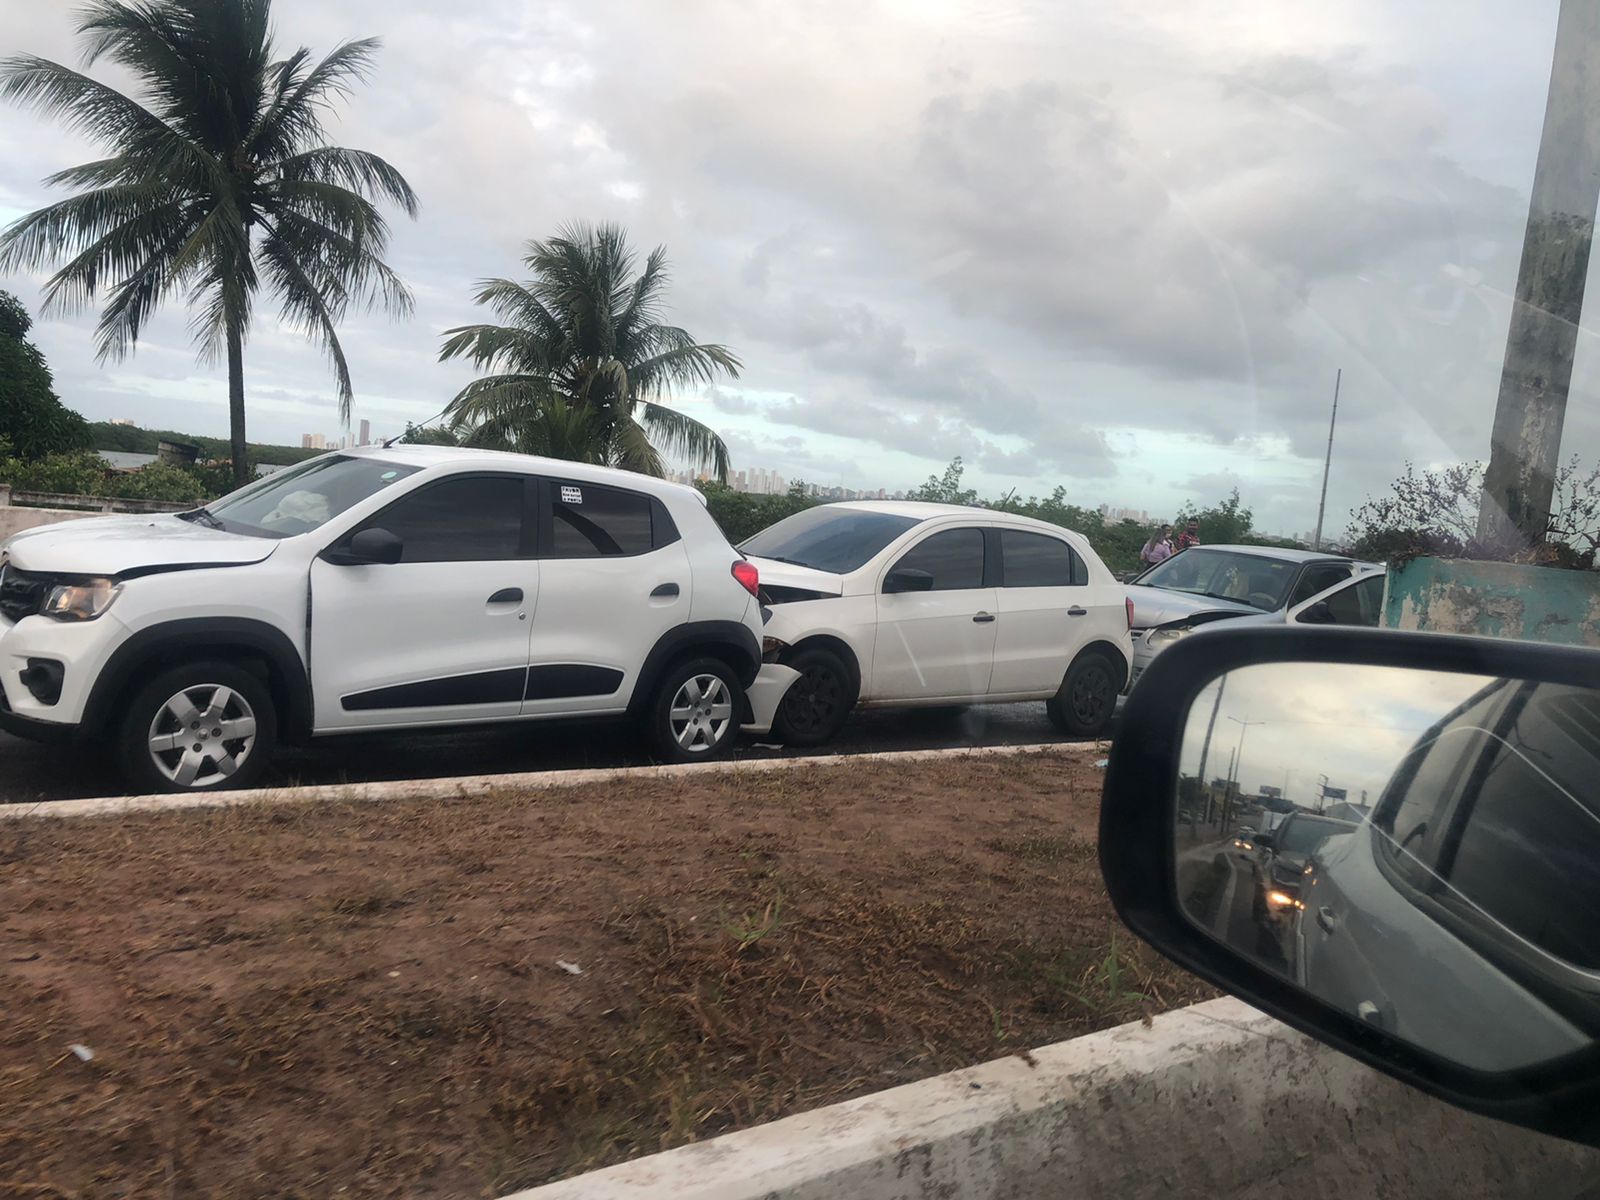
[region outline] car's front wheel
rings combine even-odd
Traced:
[[[831,740],[842,728],[855,702],[855,690],[851,676],[843,661],[831,651],[819,647],[801,651],[785,664],[801,674],[786,692],[774,718],[773,733],[782,744],[793,746],[815,746]]]
[[[736,740],[744,693],[733,670],[719,659],[706,657],[687,660],[669,669],[660,682],[649,712],[647,731],[651,747],[660,761],[681,763],[712,760],[730,753]]]
[[[249,787],[259,776],[276,744],[277,722],[270,690],[259,676],[232,662],[203,661],[176,667],[159,674],[137,690],[130,701],[119,730],[117,749],[126,778],[140,792],[185,792]]]
[[[1046,702],[1047,715],[1057,730],[1069,736],[1081,738],[1099,737],[1109,730],[1114,716],[1120,678],[1116,668],[1106,655],[1091,651],[1080,655],[1071,665],[1056,696]]]

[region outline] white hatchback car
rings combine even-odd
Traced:
[[[1090,738],[1106,731],[1132,666],[1127,595],[1082,536],[1042,521],[982,509],[912,502],[850,502],[818,506],[790,517],[751,537],[740,548],[760,570],[764,621],[763,670],[754,690],[787,685],[771,728],[786,744],[815,745],[836,735],[854,706],[936,706],[1044,700],[1053,723],[1064,733]]]
[[[135,788],[178,791],[245,785],[258,775],[276,743],[354,732],[539,720],[633,718],[661,759],[694,762],[731,751],[740,722],[762,719],[744,694],[760,666],[756,570],[730,546],[695,490],[627,472],[526,456],[442,447],[394,446],[329,454],[273,475],[206,507],[171,516],[88,519],[20,533],[0,548],[0,727],[30,738],[113,746]]]

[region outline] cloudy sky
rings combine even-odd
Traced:
[[[1310,807],[1320,793],[1319,780],[1325,775],[1331,788],[1345,787],[1350,802],[1360,803],[1364,790],[1374,805],[1402,759],[1428,729],[1467,698],[1494,681],[1491,677],[1390,667],[1327,663],[1277,663],[1250,666],[1227,674],[1221,682],[1222,702],[1217,704],[1218,683],[1210,685],[1194,699],[1186,727],[1179,771],[1193,776],[1199,772],[1203,755],[1207,778],[1225,778],[1231,761],[1243,792],[1257,794],[1262,786],[1280,786],[1286,799]]]
[[[279,45],[326,50],[345,37],[383,36],[378,74],[331,125],[337,141],[381,152],[404,171],[423,198],[421,219],[398,229],[391,259],[418,294],[414,320],[352,319],[343,332],[357,387],[356,413],[385,433],[433,416],[468,378],[465,367],[436,363],[439,330],[475,319],[468,295],[479,277],[516,273],[521,243],[574,219],[623,221],[640,247],[666,244],[674,267],[673,317],[702,339],[729,343],[746,362],[741,379],[675,401],[724,433],[736,462],[831,485],[905,488],[961,454],[982,492],[1066,490],[1073,501],[1169,512],[1188,498],[1208,504],[1236,485],[1264,528],[1291,533],[1313,525],[1334,369],[1344,370],[1329,527],[1404,467],[1484,458],[1554,39],[1556,1],[1152,0],[1126,5],[1060,0],[473,0],[276,0]],[[66,400],[90,416],[226,432],[224,373],[196,362],[181,312],[172,312],[126,362],[95,363],[91,314],[50,315],[35,328]],[[316,348],[263,318],[246,350],[252,437],[281,441],[338,429],[332,385]],[[14,110],[0,117],[0,222],[48,202],[44,174],[95,156],[94,147]],[[0,0],[0,47],[76,61],[67,0]],[[1600,358],[1585,330],[1565,446],[1592,459],[1600,452]],[[34,306],[40,279],[0,279]]]

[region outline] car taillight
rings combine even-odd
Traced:
[[[1132,630],[1134,621],[1134,603],[1131,597],[1125,597],[1125,607],[1127,626],[1130,631]]]
[[[734,578],[753,596],[759,596],[759,572],[756,566],[747,560],[736,560],[732,565],[731,572]]]

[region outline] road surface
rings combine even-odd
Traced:
[[[555,769],[639,765],[649,762],[628,726],[558,728],[534,723],[518,723],[463,732],[368,734],[325,739],[312,747],[280,751],[262,784],[274,786],[489,774]],[[791,751],[746,740],[738,751],[740,757],[771,757],[809,753],[855,754],[878,751],[1056,742],[1064,740],[1049,723],[1041,702],[973,708],[954,713],[938,710],[884,710],[856,713],[839,738],[820,751]],[[0,802],[24,802],[122,794],[125,789],[106,755],[37,745],[0,732]]]

